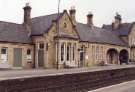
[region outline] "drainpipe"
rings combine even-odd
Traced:
[[[57,23],[57,29],[58,41],[59,39],[59,23],[60,11],[59,12],[60,8],[60,0],[58,0],[58,15],[57,20],[58,18]],[[59,69],[59,40],[57,43],[57,69]]]

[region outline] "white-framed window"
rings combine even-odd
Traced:
[[[8,48],[5,47],[1,48],[1,54],[7,54],[7,49]]]
[[[135,38],[133,38],[133,45],[135,45]]]
[[[64,49],[64,43],[62,43],[61,46],[61,61],[64,61],[64,54],[65,56]]]
[[[44,49],[44,43],[40,43],[39,45],[39,49]]]
[[[76,43],[74,43],[73,48],[73,61],[75,60],[75,56],[76,52],[75,54],[76,50]]]
[[[131,45],[135,45],[135,38],[133,37],[130,38],[131,42],[130,40],[131,44]]]
[[[31,49],[27,49],[27,60],[31,60],[32,58],[32,50]]]
[[[95,49],[95,58],[97,62],[99,62],[103,60],[103,46],[97,46]],[[94,53],[94,52],[93,51],[93,53]]]
[[[96,61],[100,60],[99,59],[99,46],[97,46],[96,49]]]
[[[67,61],[71,60],[70,59],[70,44],[68,44],[67,47]]]
[[[105,59],[104,58],[103,55],[104,51],[103,50],[103,46],[101,46],[101,51],[100,56],[101,54],[101,60]]]
[[[2,63],[6,63],[8,60],[8,48],[6,47],[2,47],[1,50],[1,61]]]
[[[95,61],[95,55],[96,57],[95,52],[95,46],[92,46],[92,56],[94,59]]]

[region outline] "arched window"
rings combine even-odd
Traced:
[[[27,49],[27,60],[31,60],[32,58],[32,53],[31,49]]]
[[[27,49],[27,55],[31,55],[31,49]]]
[[[65,22],[64,24],[64,28],[67,28],[67,24]]]

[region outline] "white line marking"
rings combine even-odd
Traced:
[[[89,91],[87,92],[97,92],[98,90],[98,92],[103,90],[106,89],[118,86],[127,84],[127,83],[131,82],[135,82],[135,80],[130,81],[126,82],[125,82],[118,84],[113,85],[101,88]]]

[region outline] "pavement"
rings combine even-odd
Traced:
[[[118,84],[106,87],[97,89],[96,90],[90,91],[88,92],[135,92],[135,80],[131,81],[130,81]]]
[[[17,69],[13,70],[0,70],[0,81],[5,80],[15,79],[24,78],[38,77],[45,76],[54,76],[58,75],[71,74],[75,73],[88,72],[100,71],[105,70],[110,70],[124,68],[135,67],[135,65],[110,65],[106,66],[97,66],[86,68],[80,68],[64,69],[58,69],[60,70],[54,69],[37,69],[23,70],[24,69],[20,70],[22,69],[15,70]]]

